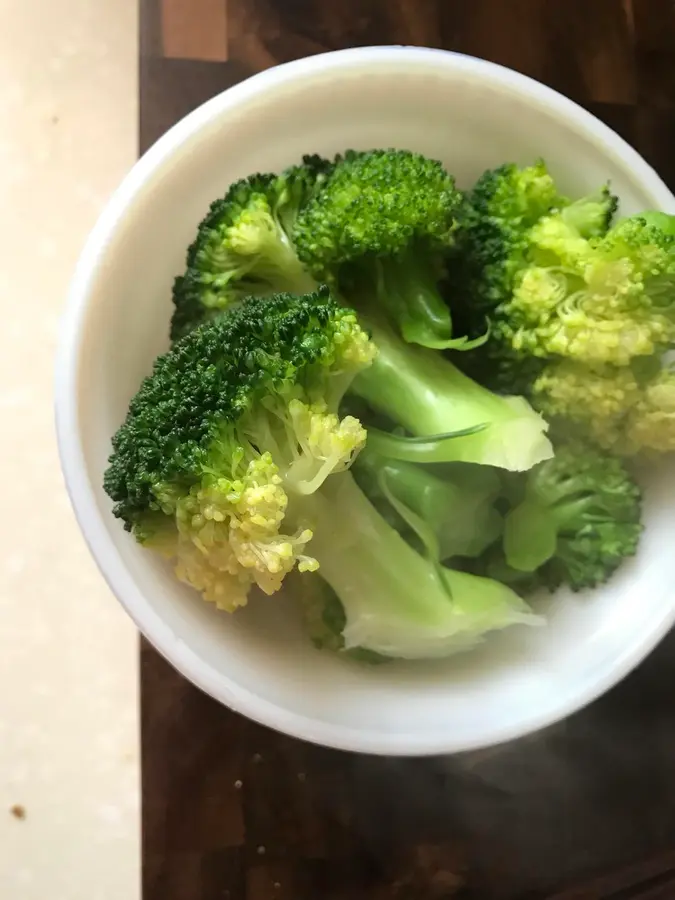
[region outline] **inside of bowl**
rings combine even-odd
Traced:
[[[583,702],[639,657],[673,616],[671,535],[675,521],[668,498],[674,494],[675,474],[669,466],[653,469],[646,480],[646,532],[639,555],[605,587],[587,595],[561,594],[541,600],[549,625],[538,629],[515,628],[490,639],[473,652],[441,662],[364,667],[314,650],[300,628],[291,598],[258,599],[235,617],[217,612],[176,581],[163,563],[138,547],[110,515],[110,505],[100,486],[112,434],[123,418],[129,398],[168,341],[172,280],[183,268],[186,248],[209,204],[235,179],[255,171],[277,170],[309,152],[330,154],[347,149],[394,146],[416,150],[441,159],[464,187],[485,169],[511,159],[522,164],[543,155],[565,192],[580,195],[609,180],[626,214],[664,202],[645,183],[646,166],[639,167],[586,122],[566,117],[545,98],[503,78],[437,64],[434,58],[404,64],[381,53],[379,62],[317,70],[301,77],[268,78],[264,92],[252,90],[200,112],[201,118],[184,127],[180,142],[157,148],[154,168],[137,180],[103,249],[91,285],[78,365],[79,420],[87,475],[96,497],[99,537],[91,542],[109,580],[146,633],[177,666],[218,698],[272,725],[321,741],[387,752],[462,748],[505,738],[547,721]]]

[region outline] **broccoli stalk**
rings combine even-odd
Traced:
[[[414,550],[385,520],[358,487],[349,472],[326,482],[324,491],[305,498],[304,507],[314,536],[313,549],[321,574],[343,605],[346,621],[341,635],[344,648],[367,650],[382,656],[413,659],[439,657],[474,646],[488,632],[516,624],[537,624],[541,621],[513,591],[498,582],[437,566]]]
[[[433,259],[429,260],[425,250],[413,246],[395,256],[370,262],[370,279],[363,275],[351,282],[345,278],[343,289],[351,302],[355,302],[366,310],[370,307],[385,313],[392,322],[396,324],[403,338],[407,342],[438,349],[462,348],[466,340],[462,337],[453,338],[449,309],[439,292],[438,283],[441,274]]]
[[[619,461],[589,448],[570,446],[559,447],[554,458],[543,463],[528,474],[524,499],[505,518],[504,541],[505,558],[507,565],[521,572],[532,573],[546,565],[549,569],[547,581],[566,582],[575,590],[594,586],[607,580],[624,559],[635,553],[642,528],[640,522],[640,491]]]
[[[386,326],[378,324],[372,331],[379,353],[374,365],[361,373],[352,384],[352,391],[414,436],[428,440],[413,441],[393,435],[377,437],[384,455],[414,462],[471,462],[522,472],[552,455],[552,448],[546,436],[547,424],[521,397],[500,397],[470,379],[440,354],[403,344]],[[434,440],[433,436],[464,431],[473,432],[450,440]]]
[[[465,465],[440,467],[415,464],[381,456],[367,443],[353,470],[356,481],[376,507],[391,521],[390,512],[398,521],[397,529],[405,537],[415,537],[431,559],[445,560],[455,557],[477,557],[500,536],[502,529],[502,518],[493,506],[502,489],[501,481],[494,470],[486,466]]]

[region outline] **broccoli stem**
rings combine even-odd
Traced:
[[[275,232],[269,233],[266,239],[259,249],[259,254],[251,266],[251,276],[255,279],[265,280],[276,293],[285,292],[300,295],[311,293],[317,290],[316,280],[309,274],[298,258],[296,252],[284,231],[279,227]]]
[[[504,549],[508,565],[522,572],[534,572],[556,554],[558,536],[569,525],[579,521],[579,517],[592,505],[593,498],[586,494],[552,506],[540,502],[535,499],[526,499],[506,516],[504,538]]]
[[[436,273],[425,254],[410,248],[405,254],[379,261],[377,291],[378,303],[398,326],[405,342],[436,348],[440,342],[449,342],[452,336],[452,323],[449,309],[438,291]]]
[[[508,588],[494,581],[439,567],[416,552],[381,516],[359,488],[349,472],[328,479],[321,492],[303,500],[303,509],[314,532],[311,544],[321,575],[338,596],[345,609],[346,623],[343,634],[346,649],[361,647],[383,655],[402,658],[426,658],[443,656],[472,645],[486,632],[513,624],[538,622],[523,601]]]
[[[370,442],[358,456],[354,469],[356,479],[368,497],[374,499],[383,493],[395,499],[397,507],[406,509],[413,513],[413,518],[402,517],[414,531],[417,517],[430,529],[435,539],[440,561],[455,556],[479,556],[501,533],[501,517],[492,505],[501,490],[501,482],[495,471],[487,466],[475,467],[464,465],[451,475],[445,473],[442,477],[431,467],[384,457],[370,450]],[[418,533],[420,540],[425,543],[425,533]]]
[[[552,448],[545,435],[547,425],[522,398],[498,396],[470,379],[439,353],[405,344],[385,325],[377,320],[369,323],[379,353],[372,366],[359,374],[352,385],[352,392],[363,398],[370,405],[416,437],[431,436],[483,427],[475,433],[436,443],[431,457],[420,444],[417,453],[400,458],[430,462],[470,462],[522,472],[552,455]],[[382,451],[393,457],[392,447],[388,447]]]

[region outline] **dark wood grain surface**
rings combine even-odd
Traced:
[[[184,681],[146,643],[141,646],[144,900],[598,900],[675,900],[675,637],[670,636],[634,674],[602,700],[563,723],[537,735],[480,754],[423,760],[398,760],[353,756],[310,746],[263,729],[222,708]],[[349,46],[400,42],[449,48],[500,62],[544,81],[590,109],[633,143],[675,189],[675,0],[141,0],[141,149],[148,147],[166,128],[198,104],[257,70],[301,56]]]

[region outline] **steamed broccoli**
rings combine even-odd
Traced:
[[[313,533],[312,549],[319,564],[319,573],[339,599],[345,616],[339,642],[348,651],[357,649],[387,657],[410,659],[440,657],[468,648],[481,640],[485,633],[515,624],[540,624],[540,620],[512,590],[496,581],[441,567],[417,552],[386,521],[358,487],[351,473],[347,472],[327,481],[323,490],[305,498]],[[325,610],[313,612],[313,620],[324,623],[323,635],[341,621],[332,605],[327,624]],[[321,603],[332,595],[316,590],[310,602]]]
[[[626,365],[637,356],[649,356],[667,347],[675,338],[675,238],[638,216],[622,221],[600,239],[586,240],[558,214],[542,218],[530,231],[530,249],[527,262],[519,271],[512,295],[496,312],[495,329],[517,354],[544,358],[558,356],[591,364]]]
[[[513,338],[514,324],[507,308],[526,270],[534,262],[545,263],[546,255],[537,250],[532,238],[540,222],[550,218],[586,245],[585,239],[602,235],[608,228],[618,202],[606,186],[595,194],[572,203],[560,193],[542,160],[534,165],[522,168],[509,164],[487,171],[468,194],[463,205],[455,248],[449,263],[448,300],[459,328],[470,337],[484,333],[486,315],[490,324],[488,345],[462,359],[463,369],[493,387],[508,393],[526,393],[543,366],[540,356],[521,346]]]
[[[617,200],[605,186],[595,194],[572,203],[560,193],[542,160],[531,166],[520,168],[510,163],[484,173],[467,197],[462,210],[461,227],[457,237],[458,255],[457,266],[471,280],[466,286],[472,302],[484,309],[491,309],[507,300],[514,288],[522,268],[528,264],[533,250],[531,231],[544,216],[555,215],[569,228],[585,239],[600,236],[608,229],[617,206]]]
[[[358,647],[385,655],[407,657],[443,655],[478,640],[485,631],[534,620],[527,607],[511,590],[494,582],[444,570],[409,546],[367,500],[346,470],[365,441],[366,431],[354,417],[339,419],[335,411],[353,375],[371,363],[376,351],[351,311],[337,305],[325,290],[315,295],[250,299],[191,332],[161,358],[132,401],[126,421],[115,435],[104,487],[116,504],[114,511],[141,542],[176,561],[177,576],[229,612],[245,604],[253,583],[269,594],[276,592],[289,571],[320,572],[339,598],[346,615],[342,636],[346,650]]]
[[[522,168],[510,163],[485,172],[465,198],[460,215],[460,227],[456,239],[457,252],[451,258],[451,274],[453,278],[453,289],[475,310],[482,312],[492,309],[510,295],[515,276],[527,251],[527,232],[544,215],[567,202],[560,194],[543,161],[539,161],[533,165]]]
[[[452,246],[461,196],[453,180],[440,163],[415,153],[399,150],[374,150],[367,152],[350,151],[336,159],[332,171],[298,215],[292,236],[300,259],[319,281],[334,284],[360,312],[384,311],[407,341],[435,347],[452,345],[452,325],[448,308],[437,289],[443,273],[445,253]]]
[[[446,560],[456,557],[478,557],[502,532],[502,519],[493,504],[502,491],[501,481],[491,467],[465,465],[438,467],[411,463],[384,457],[368,445],[359,456],[353,471],[356,481],[384,516],[393,512],[400,533],[420,544],[431,559]]]
[[[506,516],[504,530],[504,551],[506,564],[517,571],[532,573],[543,568],[542,580],[550,586],[566,583],[576,590],[594,586],[607,580],[625,558],[635,554],[642,529],[640,522],[641,492],[619,460],[586,447],[569,445],[559,447],[554,458],[543,463],[528,473],[524,500]]]
[[[384,455],[404,461],[418,462],[470,462],[522,472],[552,455],[552,447],[546,436],[548,425],[523,398],[498,396],[469,378],[439,353],[405,344],[387,327],[380,323],[373,330],[379,353],[374,365],[360,374],[352,385],[352,391],[414,437],[410,439],[384,435],[379,437]],[[440,440],[445,433],[453,434],[452,440]],[[463,437],[453,436],[462,430],[468,432]]]
[[[254,175],[233,184],[223,199],[216,200],[200,225],[196,239],[188,250],[186,272],[174,282],[174,313],[171,328],[171,339],[177,339],[201,321],[247,296],[272,294],[285,291],[301,294],[316,289],[316,284],[298,259],[290,238],[299,210],[324,180],[331,165],[318,156],[305,157],[302,165],[290,168],[281,174]]]
[[[564,361],[548,365],[535,381],[532,390],[533,401],[546,417],[568,429],[572,427],[601,447],[623,456],[634,455],[644,451],[675,452],[675,372],[668,366],[662,367],[657,358],[644,372],[637,366],[614,367],[610,366],[591,367],[578,363]]]
[[[302,186],[287,205],[297,217],[292,233],[300,255],[307,259],[311,250],[315,276],[323,278],[345,271],[336,263],[353,247],[354,267],[347,267],[350,272],[371,272],[385,264],[397,269],[404,258],[393,253],[397,247],[418,259],[430,259],[430,249],[450,240],[457,194],[440,164],[401,150],[360,154],[349,153],[332,169],[313,157],[304,162],[309,171],[303,179],[300,166],[271,181]],[[481,426],[485,433],[462,440],[434,444],[437,461],[463,459],[521,471],[552,454],[544,421],[521,398],[499,398],[466,377],[438,354],[407,345],[387,322],[378,304],[388,302],[384,296],[374,295],[365,301],[361,289],[348,293],[347,300],[364,301],[364,321],[380,351],[369,378],[360,380],[354,389],[413,436],[432,436]],[[195,326],[202,319],[232,303],[227,274],[213,275],[223,263],[223,255],[208,255],[210,293],[201,295],[200,303],[176,307],[184,330]],[[363,249],[369,240],[392,254],[382,258]],[[407,311],[423,322],[425,314],[423,308],[410,306]],[[386,183],[392,187],[378,209],[376,200]],[[289,243],[275,241],[298,262]],[[202,225],[203,235],[219,235],[216,229]],[[350,171],[358,188],[348,189]],[[409,187],[396,193],[393,188],[400,183]],[[269,273],[269,285],[274,288],[274,276]],[[426,193],[414,186],[425,183]],[[363,258],[357,267],[356,258],[363,252]],[[250,279],[244,280],[241,289],[249,285]],[[347,230],[347,220],[354,222]]]
[[[114,512],[138,540],[177,560],[177,574],[221,607],[231,609],[244,604],[252,582],[270,594],[278,589],[285,574],[298,564],[301,569],[314,569],[318,563],[304,551],[313,534],[301,515],[294,514],[294,498],[317,491],[327,477],[346,468],[365,441],[366,432],[354,417],[337,418],[337,406],[353,375],[371,363],[376,351],[351,311],[337,306],[326,291],[300,298],[283,295],[250,301],[193,331],[159,359],[131,403],[127,418],[113,439],[113,453],[105,477],[104,488],[115,503]]]

